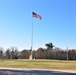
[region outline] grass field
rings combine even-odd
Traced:
[[[17,59],[19,60],[0,60],[0,67],[13,68],[26,68],[30,69],[28,68],[32,69],[30,68],[35,69],[54,69],[67,70],[76,70],[76,61],[67,61],[53,60],[29,60],[19,59],[21,60]]]

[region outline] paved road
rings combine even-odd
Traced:
[[[9,70],[5,69],[0,69],[0,75],[76,75],[76,73],[68,73],[55,71],[48,71],[36,70],[11,70],[7,69]]]

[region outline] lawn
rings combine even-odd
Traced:
[[[0,60],[0,67],[13,68],[26,68],[30,69],[28,68],[32,69],[30,68],[35,69],[54,69],[67,70],[76,70],[76,61],[69,61],[55,60],[27,60],[23,59],[20,59],[16,60]]]

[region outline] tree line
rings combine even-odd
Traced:
[[[51,43],[47,43],[49,44],[45,44],[47,48],[38,48],[37,50],[33,50],[32,53],[33,59],[49,59],[62,60],[76,60],[76,50],[74,49],[64,50],[60,48],[56,47],[53,47],[55,46]],[[20,50],[20,51],[16,48],[18,47],[13,47],[9,48],[4,51],[4,50],[1,46],[0,49],[0,59],[29,59],[29,58],[31,54],[31,49],[27,50],[28,49]]]

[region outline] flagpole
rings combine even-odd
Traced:
[[[42,19],[41,16],[33,12],[33,8],[32,10],[32,28],[31,39],[31,51],[30,58],[28,59],[33,59],[33,17],[39,18],[41,20]]]
[[[33,45],[33,14],[32,17],[32,31],[31,42],[31,55],[32,57]],[[32,11],[33,13],[33,8]]]
[[[32,28],[31,39],[31,54],[29,59],[33,59],[33,53],[32,55],[33,49],[33,15],[32,17]],[[33,8],[32,11],[33,13]]]
[[[68,59],[68,46],[67,48],[67,61]]]

